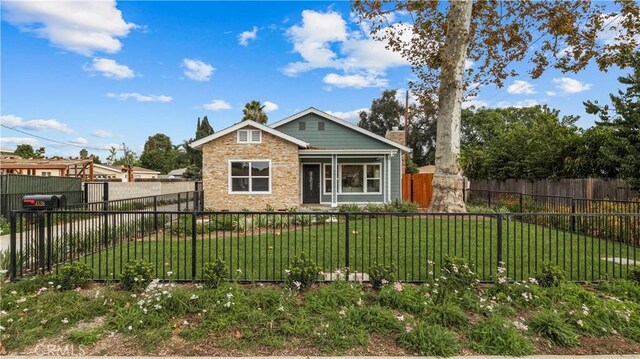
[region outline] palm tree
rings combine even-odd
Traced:
[[[254,100],[244,105],[243,112],[244,116],[242,120],[251,120],[263,124],[267,124],[268,117],[264,111],[264,106],[258,101]]]

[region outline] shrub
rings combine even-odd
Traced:
[[[426,355],[431,356],[446,357],[455,355],[458,352],[459,348],[455,334],[439,325],[427,324],[419,321],[414,328],[409,328],[403,333],[398,336],[397,341],[402,347],[411,352],[422,356]]]
[[[358,213],[363,211],[361,207],[358,205],[354,203],[347,203],[339,206],[338,207],[339,212],[344,213]]]
[[[140,291],[145,289],[150,282],[153,271],[152,265],[149,263],[142,260],[134,260],[125,265],[122,272],[121,283],[123,289],[129,291]]]
[[[550,262],[546,262],[542,264],[541,273],[535,277],[539,285],[547,288],[552,287],[556,287],[565,281],[565,272],[558,266]]]
[[[220,284],[224,283],[228,277],[229,273],[228,267],[224,261],[218,258],[215,262],[211,263],[205,263],[203,270],[203,278],[206,286],[212,288],[216,288],[220,286]]]
[[[370,213],[376,213],[385,212],[385,207],[383,204],[369,203],[364,207],[364,211]]]
[[[294,288],[298,290],[307,290],[317,279],[320,269],[315,263],[314,261],[307,257],[306,253],[301,253],[300,257],[295,257],[290,267],[286,270],[287,276],[285,283],[290,288]]]
[[[8,221],[5,217],[0,215],[0,235],[4,235],[9,233],[10,231],[10,226]]]
[[[386,310],[377,305],[370,306],[356,306],[349,310],[347,316],[349,320],[362,326],[364,326],[369,333],[388,334],[404,330],[404,324],[395,316],[391,310],[387,309]]]
[[[636,284],[640,284],[640,266],[636,267],[635,267],[629,270],[628,277],[628,279],[636,283]]]
[[[371,284],[374,289],[379,289],[383,286],[395,282],[395,274],[396,268],[391,264],[387,266],[375,263],[369,270],[369,276]]]
[[[529,321],[529,327],[531,331],[553,342],[558,345],[565,347],[576,347],[579,343],[578,334],[573,330],[572,326],[557,314],[549,310],[544,310]]]
[[[426,308],[426,316],[425,318],[429,323],[441,325],[445,327],[463,327],[468,324],[468,319],[466,313],[457,305],[449,303],[444,303],[440,305],[432,305]]]
[[[481,322],[470,331],[469,336],[472,348],[484,354],[497,355],[520,356],[529,355],[534,351],[531,343],[517,331],[513,325],[504,319],[495,316]]]
[[[76,288],[81,287],[85,284],[87,280],[91,279],[93,273],[90,267],[82,262],[77,261],[65,264],[60,267],[59,274],[54,277],[54,284],[58,290],[72,290]]]
[[[385,211],[389,212],[402,213],[412,213],[417,212],[418,208],[417,204],[412,202],[402,201],[397,199],[393,202],[385,205]]]

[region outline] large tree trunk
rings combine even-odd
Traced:
[[[463,79],[473,2],[472,0],[464,0],[462,1],[451,1],[446,21],[447,27],[446,39],[441,53],[443,62],[440,77],[440,85],[438,93],[438,106],[435,169],[433,180],[433,196],[429,211],[434,212],[465,212],[465,206],[463,196],[463,180],[461,168],[459,163],[460,149],[461,119],[461,111],[463,88]]]

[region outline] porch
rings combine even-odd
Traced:
[[[371,203],[388,203],[400,197],[401,193],[400,155],[398,150],[383,149],[339,150],[304,149],[299,151],[300,167],[300,202],[303,206],[311,208],[332,208],[344,203],[366,204]]]

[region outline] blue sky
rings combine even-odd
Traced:
[[[351,16],[348,2],[84,2],[2,2],[1,45],[1,106],[2,124],[34,135],[87,147],[104,159],[106,151],[96,150],[123,143],[140,153],[147,137],[159,132],[168,134],[175,144],[194,136],[196,119],[206,115],[216,131],[241,120],[243,104],[254,99],[267,103],[271,122],[312,106],[355,122],[358,111],[368,106],[386,88],[404,89],[412,73],[404,60],[371,39]],[[615,91],[620,70],[614,69],[604,74],[592,66],[577,75],[549,71],[535,82],[526,75],[526,64],[514,64],[523,76],[508,80],[502,90],[491,86],[482,87],[477,96],[466,103],[493,107],[544,103],[561,110],[563,114],[581,115],[580,126],[591,126],[594,119],[584,113],[582,101],[596,99],[606,102],[608,93]],[[49,155],[76,155],[81,148],[56,144],[1,127],[0,146],[13,149],[19,142],[46,147]]]

